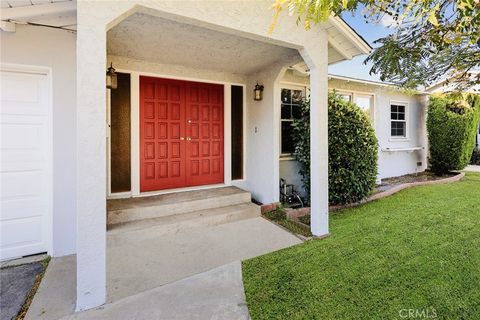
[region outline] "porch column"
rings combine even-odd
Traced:
[[[106,175],[106,85],[105,81],[106,59],[106,34],[105,27],[101,24],[95,24],[95,19],[89,19],[89,15],[84,13],[89,4],[83,1],[79,1],[77,6],[78,20],[77,43],[77,206],[77,301],[76,311],[89,309],[103,304],[106,300],[106,188],[107,184]]]
[[[311,102],[310,115],[310,153],[311,161],[310,176],[311,222],[311,231],[314,236],[321,237],[328,235],[329,231],[328,200],[328,40],[325,32],[319,35],[323,37],[323,41],[319,40],[313,47],[299,51],[310,69],[310,86],[311,90],[310,95]]]

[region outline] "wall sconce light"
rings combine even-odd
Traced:
[[[117,75],[114,68],[113,67],[112,62],[111,65],[107,70],[106,75],[106,85],[107,89],[117,89]]]
[[[254,89],[254,100],[257,101],[261,101],[263,98],[263,93],[264,87],[263,85],[259,85],[257,81],[257,83]]]

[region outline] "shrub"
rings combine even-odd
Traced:
[[[374,188],[377,174],[378,144],[375,133],[368,116],[356,105],[345,101],[338,97],[335,93],[331,93],[328,98],[329,162],[329,203],[334,204],[345,204],[359,201],[369,196]],[[302,118],[294,122],[294,139],[296,144],[295,155],[300,164],[300,169],[306,194],[310,192],[310,104],[307,100],[302,103]]]
[[[450,94],[446,95],[432,96],[429,101],[427,123],[427,127],[429,142],[431,170],[438,175],[442,175],[453,170],[462,170],[470,161],[474,147],[476,130],[480,115],[480,97],[475,95]]]

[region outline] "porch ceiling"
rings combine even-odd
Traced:
[[[249,74],[262,69],[278,61],[283,60],[288,56],[293,57],[298,56],[299,61],[301,61],[300,55],[296,49],[287,48],[257,41],[200,27],[168,20],[141,13],[136,13],[126,19],[109,31],[107,35],[107,54],[114,55],[156,63],[178,65],[194,68],[243,74]]]

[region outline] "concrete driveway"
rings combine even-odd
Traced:
[[[16,317],[24,303],[26,298],[33,286],[36,278],[43,270],[43,266],[41,262],[36,262],[32,263],[2,268],[0,270],[0,320],[10,320]]]

